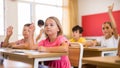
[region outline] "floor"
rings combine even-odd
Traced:
[[[8,60],[4,60],[3,64],[0,64],[0,68],[32,68],[32,65],[21,62],[14,61]]]

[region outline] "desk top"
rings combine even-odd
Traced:
[[[114,51],[118,49],[116,48],[112,48],[100,47],[84,47],[84,50],[88,50],[97,51]]]
[[[41,58],[45,57],[43,58],[48,57],[57,57],[65,55],[69,55],[66,53],[51,53],[45,52],[41,52],[34,50],[28,50],[18,49],[4,48],[0,48],[0,52],[7,54],[21,55],[28,56],[28,58]]]
[[[88,51],[86,50],[91,51],[114,51],[118,49],[119,48],[112,48],[100,47],[84,47],[84,50]],[[68,47],[71,48],[79,48],[79,46],[70,46],[72,47]]]
[[[84,58],[81,60],[85,63],[91,64],[99,66],[109,67],[118,68],[120,67],[120,57],[116,56],[107,56],[103,57],[92,57]],[[119,62],[118,63],[118,61],[119,61]]]

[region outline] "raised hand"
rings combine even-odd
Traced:
[[[113,8],[114,4],[113,4],[109,6],[108,7],[108,13],[110,18],[113,31],[113,34],[116,39],[118,39],[118,33],[117,29],[116,22],[112,13]]]
[[[114,2],[112,5],[108,6],[108,11],[112,12],[114,6]]]
[[[7,36],[10,37],[13,33],[13,27],[11,26],[10,25],[7,29]]]
[[[30,33],[31,32],[34,32],[35,28],[35,27],[34,23],[32,23],[29,28]]]

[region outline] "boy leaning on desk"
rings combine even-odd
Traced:
[[[14,42],[9,42],[9,40],[11,36],[13,33],[13,27],[11,26],[8,27],[7,30],[5,39],[2,44],[2,47],[7,47],[21,49],[29,49],[28,39],[29,35],[29,26],[32,24],[27,23],[29,24],[25,24],[23,28],[23,32],[22,33],[24,38],[16,41]]]
[[[9,42],[9,40],[11,36],[13,33],[13,27],[11,26],[8,27],[6,32],[6,36],[4,40],[1,44],[1,47],[7,47],[21,49],[29,49],[28,41],[29,33],[29,26],[32,24],[27,23],[29,24],[25,24],[23,28],[23,36],[24,38],[20,40],[18,40],[14,42]],[[4,59],[2,55],[0,53],[0,64],[2,64]]]

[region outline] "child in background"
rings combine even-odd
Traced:
[[[13,42],[9,42],[9,40],[11,36],[13,33],[13,28],[14,27],[10,26],[7,28],[7,32],[6,37],[2,45],[2,47],[9,47],[14,48],[25,49],[29,49],[28,43],[29,31],[29,26],[32,24],[25,24],[23,30],[23,34],[24,38],[20,40]]]
[[[92,45],[92,41],[88,41],[83,37],[82,36],[83,28],[78,25],[77,25],[73,27],[72,30],[72,36],[73,38],[68,41],[73,42],[77,42],[81,43],[86,47],[92,46],[91,43]]]
[[[67,53],[68,52],[69,42],[62,34],[63,34],[63,31],[61,25],[59,21],[56,17],[48,17],[45,22],[45,26],[44,30],[45,28],[45,33],[47,37],[46,39],[41,41],[37,44],[35,46],[33,37],[34,35],[34,26],[35,25],[31,26],[30,31],[31,34],[29,35],[31,35],[29,39],[30,41],[30,45],[31,49],[38,49],[38,51],[51,52],[66,52]],[[47,64],[50,68],[70,68],[71,64],[70,66],[70,62],[68,56],[64,55],[66,56],[62,56],[60,60],[48,61]]]
[[[102,28],[102,29],[104,36],[98,39],[97,38],[97,43],[95,43],[95,45],[99,45],[110,48],[117,48],[118,46],[118,35],[117,30],[116,23],[112,14],[113,6],[114,5],[112,5],[108,7],[108,12],[111,22],[107,22],[103,23]]]
[[[45,39],[44,28],[44,21],[42,20],[38,20],[38,25],[40,28],[40,32],[36,38],[36,42],[38,42],[38,40]]]
[[[85,44],[86,40],[86,39],[82,37],[83,28],[78,25],[77,25],[73,27],[72,30],[72,37],[74,38],[70,39],[70,42],[78,42],[84,44]]]

